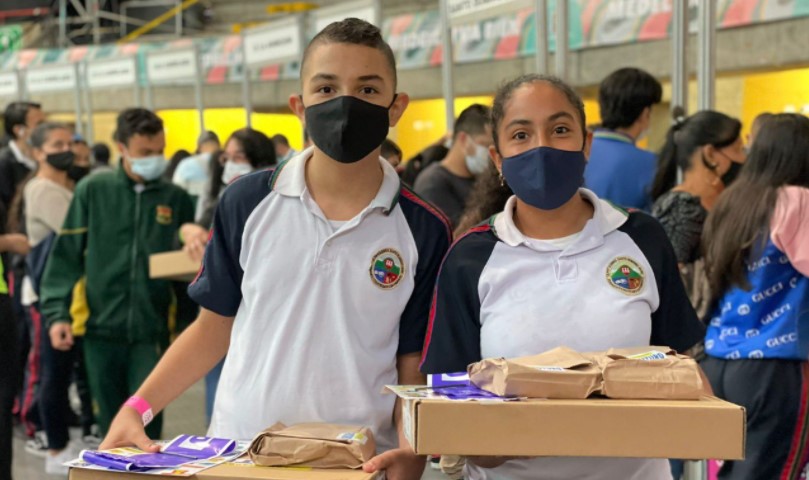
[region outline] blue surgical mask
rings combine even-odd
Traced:
[[[153,156],[134,158],[129,158],[129,160],[132,172],[142,178],[147,182],[156,180],[162,176],[168,166],[168,163],[163,155],[151,155]]]
[[[476,176],[486,171],[489,165],[489,153],[487,148],[472,141],[475,150],[472,155],[466,154],[465,157],[465,163],[469,172]]]
[[[502,165],[502,174],[514,193],[519,199],[527,204],[542,210],[554,210],[568,202],[577,192],[584,182],[584,172],[586,164],[586,159],[583,151],[573,151],[561,150],[548,147],[538,147],[508,158],[504,159]]]

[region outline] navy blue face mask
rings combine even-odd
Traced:
[[[583,184],[586,159],[583,151],[573,151],[561,150],[549,147],[538,147],[508,158],[504,159],[502,165],[502,174],[516,196],[525,203],[542,210],[555,210],[569,201]]]

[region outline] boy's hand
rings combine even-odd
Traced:
[[[62,351],[68,351],[73,347],[74,341],[72,333],[72,327],[70,323],[59,322],[52,325],[49,330],[49,335],[52,347],[57,350]]]
[[[106,436],[100,445],[98,450],[107,450],[115,448],[134,446],[145,452],[152,453],[159,453],[159,446],[152,441],[146,434],[142,419],[138,412],[132,407],[123,406],[114,419]]]
[[[372,473],[385,470],[387,480],[418,480],[422,477],[426,461],[426,457],[416,455],[411,448],[399,448],[385,452],[374,457],[363,465],[363,470],[367,473]]]

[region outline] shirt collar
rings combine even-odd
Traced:
[[[312,156],[314,149],[309,147],[278,166],[270,179],[270,188],[282,195],[301,198],[307,190],[305,176],[305,166]],[[382,208],[387,214],[397,205],[401,185],[399,177],[394,168],[383,158],[379,156],[379,162],[383,172],[383,181],[376,196],[372,201],[368,208]]]
[[[24,155],[16,143],[16,140],[11,140],[9,143],[9,147],[13,153],[15,158],[19,163],[24,165],[30,170],[35,170],[37,166],[36,161]]]
[[[614,130],[606,129],[600,128],[602,129],[596,129],[594,133],[594,137],[596,138],[612,140],[633,145],[635,145],[635,139],[628,135]]]
[[[603,245],[605,236],[620,227],[627,219],[628,214],[609,203],[598,198],[594,192],[581,187],[578,192],[594,206],[593,218],[587,222],[578,239],[564,251],[566,255],[570,255],[583,252]],[[508,245],[514,247],[524,245],[534,249],[535,244],[530,244],[527,237],[517,228],[514,222],[514,212],[516,205],[516,196],[511,196],[507,202],[503,211],[495,217],[493,224],[495,232],[498,238]]]

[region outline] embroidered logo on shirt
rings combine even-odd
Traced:
[[[167,225],[172,223],[172,208],[167,206],[159,205],[156,208],[156,221],[160,224]]]
[[[378,287],[385,289],[389,289],[397,286],[404,274],[404,263],[401,254],[394,249],[388,248],[378,252],[373,256],[369,272],[372,280]]]
[[[606,278],[610,285],[627,295],[637,295],[642,291],[644,284],[644,273],[642,267],[635,261],[628,257],[619,257],[610,262],[606,271]]]

